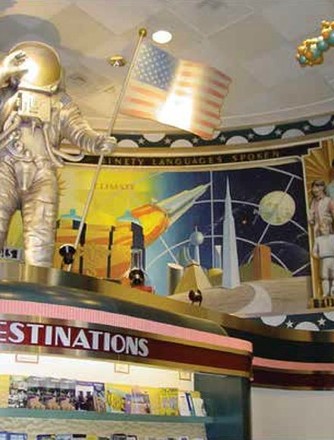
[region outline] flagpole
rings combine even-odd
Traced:
[[[144,27],[139,30],[139,36],[137,44],[125,79],[123,83],[121,91],[116,103],[107,133],[109,137],[113,132],[114,127],[116,119],[130,79],[132,71],[135,65],[143,39],[147,36],[147,31]],[[82,215],[78,231],[74,245],[74,255],[77,248],[79,244],[81,236],[91,203],[95,190],[97,181],[101,170],[104,158],[102,153],[99,158],[98,162],[91,184]],[[73,261],[67,265],[67,271],[70,272],[72,268]]]

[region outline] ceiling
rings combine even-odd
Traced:
[[[113,68],[105,61],[112,55],[121,54],[129,61],[137,41],[139,29],[145,27],[148,31],[148,40],[154,30],[162,29],[171,30],[174,39],[163,47],[177,57],[206,63],[223,71],[232,78],[230,91],[225,101],[221,129],[253,125],[263,125],[334,112],[334,49],[327,51],[323,65],[302,68],[295,58],[296,48],[306,38],[320,35],[321,20],[334,20],[334,0],[0,0],[0,50],[2,54],[18,42],[25,40],[37,40],[46,42],[57,48],[66,72],[67,89],[92,125],[99,130],[107,129],[129,65],[121,68]],[[170,128],[150,121],[118,115],[114,127],[117,132],[168,132]]]

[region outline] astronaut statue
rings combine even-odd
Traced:
[[[25,260],[26,264],[48,267],[52,265],[55,241],[57,213],[58,209],[58,194],[57,167],[63,166],[63,160],[79,161],[84,153],[95,154],[103,154],[110,153],[116,145],[116,138],[102,135],[94,131],[82,117],[79,108],[65,92],[63,84],[62,71],[58,55],[52,47],[40,42],[22,42],[9,51],[0,64],[0,249],[4,246],[11,217],[17,209],[21,210],[23,225]],[[79,155],[66,154],[60,150],[60,144],[64,138],[81,149]]]

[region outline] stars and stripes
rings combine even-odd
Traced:
[[[199,63],[178,59],[150,43],[143,43],[141,47],[131,75],[125,95],[120,109],[121,113],[143,118],[151,119],[169,125],[192,132],[204,139],[212,139],[221,122],[221,108],[229,87],[231,80],[228,76],[218,70]]]

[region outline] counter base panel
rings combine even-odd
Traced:
[[[62,434],[66,433],[85,434],[93,434],[101,436],[109,436],[113,433],[120,433],[133,434],[137,435],[140,440],[148,436],[160,438],[165,436],[174,437],[189,436],[189,438],[201,438],[206,439],[205,426],[200,424],[182,424],[166,422],[153,423],[151,422],[135,422],[91,420],[62,420],[35,418],[23,418],[5,417],[1,419],[1,430],[5,430],[13,432],[27,432],[29,440],[34,440],[38,434]]]

